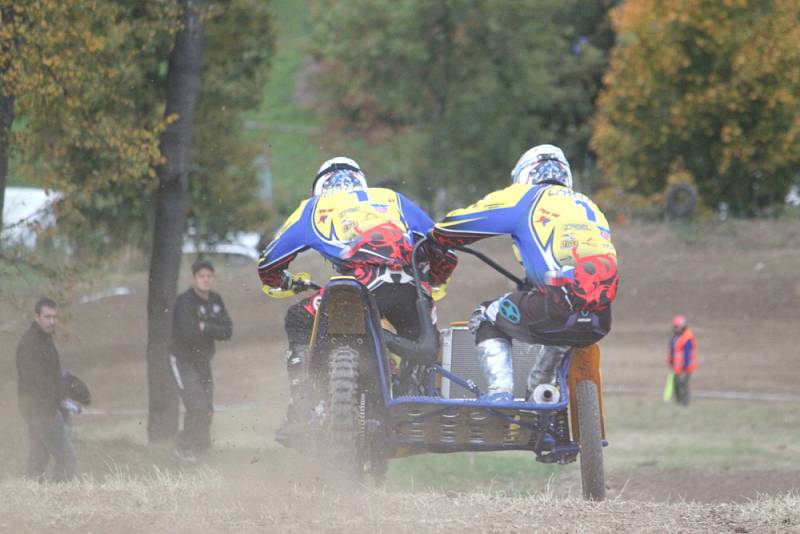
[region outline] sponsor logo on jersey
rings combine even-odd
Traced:
[[[574,248],[578,246],[578,242],[573,235],[567,234],[563,236],[560,245],[561,249],[570,249]]]
[[[548,196],[565,197],[583,197],[583,195],[565,187],[551,187],[547,189],[546,193]]]
[[[590,231],[591,229],[590,225],[586,224],[572,223],[566,223],[561,226],[564,231]]]
[[[357,225],[355,221],[349,219],[345,219],[341,221],[343,233],[347,234],[356,231]]]

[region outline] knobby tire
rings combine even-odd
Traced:
[[[579,430],[580,464],[583,497],[588,500],[597,501],[603,501],[605,497],[605,487],[602,438],[598,392],[595,383],[590,380],[582,380],[576,385],[577,405],[577,414]]]
[[[340,469],[359,478],[362,474],[361,447],[358,424],[359,412],[358,366],[359,354],[350,347],[338,347],[331,351],[329,360],[330,368],[328,393],[329,401],[330,432],[334,458]]]

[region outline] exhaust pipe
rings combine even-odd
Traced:
[[[552,404],[557,403],[560,399],[560,391],[553,385],[545,383],[546,384],[539,384],[533,391],[532,396],[532,402],[539,404]]]

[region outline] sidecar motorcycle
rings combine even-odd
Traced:
[[[421,288],[419,268],[414,261],[417,284],[417,312],[423,327],[419,340],[403,339],[384,328],[374,298],[363,284],[348,276],[335,276],[325,284],[313,329],[307,366],[308,410],[314,416],[308,432],[318,434],[309,441],[324,442],[341,468],[358,477],[368,475],[382,482],[390,459],[421,453],[445,453],[465,451],[533,451],[538,462],[568,464],[579,458],[584,499],[603,501],[605,494],[603,451],[605,444],[599,346],[572,349],[562,360],[550,399],[538,402],[525,400],[525,380],[536,358],[537,346],[514,342],[515,400],[502,403],[481,400],[486,388],[472,336],[465,323],[455,323],[438,333],[430,323],[428,303]],[[524,288],[524,282],[481,253],[465,246],[458,249],[477,257]],[[307,276],[295,277],[293,292],[321,288]]]

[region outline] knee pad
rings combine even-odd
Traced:
[[[513,367],[511,355],[511,345],[510,341],[504,338],[493,338],[486,339],[477,345],[477,350],[483,374],[486,379],[489,393],[513,393],[514,384],[513,375]]]
[[[537,355],[528,377],[527,383],[528,391],[532,392],[535,388],[541,384],[554,384],[556,378],[557,370],[566,354],[570,350],[570,346],[562,345],[539,345]]]
[[[511,338],[490,321],[481,321],[478,326],[475,332],[475,341],[476,345],[481,343],[486,340],[493,339],[503,339],[511,343]]]
[[[470,331],[475,332],[486,322],[492,324],[496,322],[497,316],[500,307],[500,303],[509,295],[508,293],[492,301],[485,301],[473,310],[469,320],[469,325]],[[506,337],[504,334],[499,337]]]

